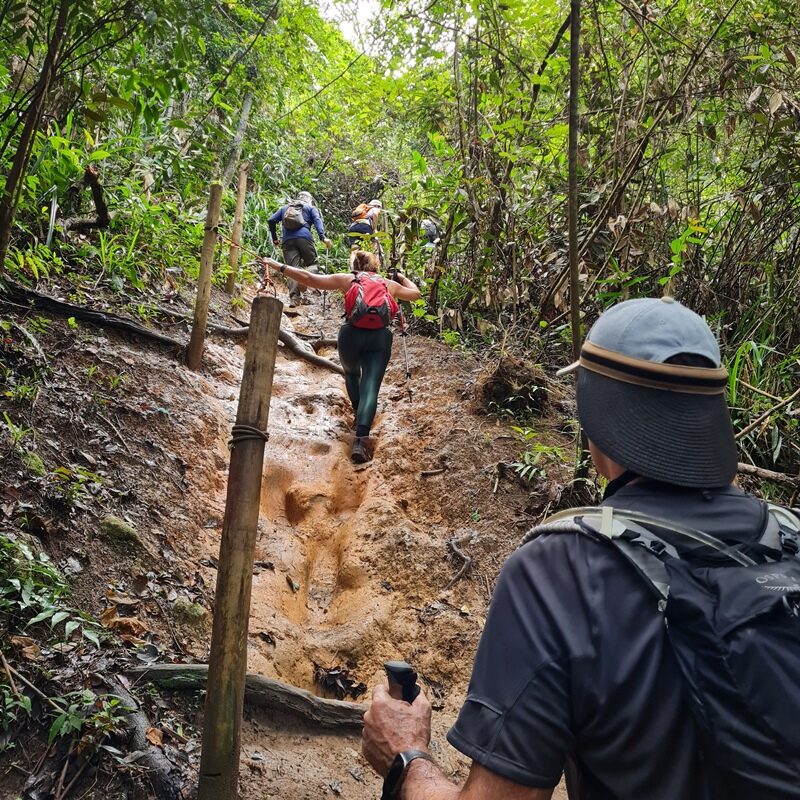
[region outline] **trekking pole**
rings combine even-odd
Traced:
[[[409,663],[401,661],[387,661],[384,665],[388,681],[389,693],[392,698],[413,704],[420,692],[420,688],[417,682],[417,674]],[[398,769],[394,764],[384,779],[381,800],[389,800],[397,796],[398,785],[402,777],[403,766]]]
[[[413,393],[411,385],[411,374],[410,370],[407,343],[408,332],[404,315],[402,310],[399,311],[400,329],[400,335],[402,339],[403,345],[405,364],[405,373],[409,398],[409,402],[413,401]]]
[[[408,662],[398,661],[387,661],[384,665],[389,685],[389,692],[392,697],[396,699],[401,699],[412,704],[419,694],[420,688],[417,682],[417,674]]]

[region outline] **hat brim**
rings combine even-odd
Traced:
[[[577,381],[577,399],[579,419],[588,437],[604,453],[625,468],[645,477],[687,487],[708,488],[729,485],[736,475],[738,462],[737,447],[724,394],[704,395],[671,392],[629,384],[580,368]]]

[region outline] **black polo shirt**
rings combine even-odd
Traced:
[[[577,534],[547,534],[528,543],[511,555],[500,573],[474,664],[467,699],[447,738],[453,746],[478,763],[516,783],[547,789],[557,784],[567,761],[570,797],[579,800],[707,800],[709,793],[684,684],[667,638],[655,595],[612,545]],[[602,504],[649,514],[704,531],[730,543],[758,540],[766,524],[767,511],[764,503],[732,487],[702,492],[646,482],[625,485]]]

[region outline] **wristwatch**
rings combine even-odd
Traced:
[[[433,762],[432,756],[425,751],[412,749],[400,753],[396,756],[384,781],[381,800],[395,800],[399,796],[399,792],[406,774],[407,768],[413,760],[420,758]]]
[[[279,268],[279,270],[281,273],[281,274],[285,273],[287,266],[286,264],[281,264]]]

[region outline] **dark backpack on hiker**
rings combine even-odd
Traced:
[[[282,222],[285,229],[289,231],[294,231],[299,230],[307,224],[303,210],[305,205],[300,202],[293,202],[287,206],[284,212]]]
[[[399,308],[396,302],[387,289],[385,279],[376,274],[367,272],[359,272],[354,274],[353,280],[344,297],[345,316],[350,324],[357,328],[372,329],[377,329],[389,327]]]
[[[635,512],[608,507],[572,509],[553,516],[529,533],[525,540],[547,533],[578,532],[613,545],[629,562],[655,594],[666,626],[668,637],[689,690],[689,702],[700,733],[704,756],[713,777],[713,800],[800,800],[800,525],[800,518],[787,509],[769,504],[769,521],[758,543],[732,547],[706,534]]]

